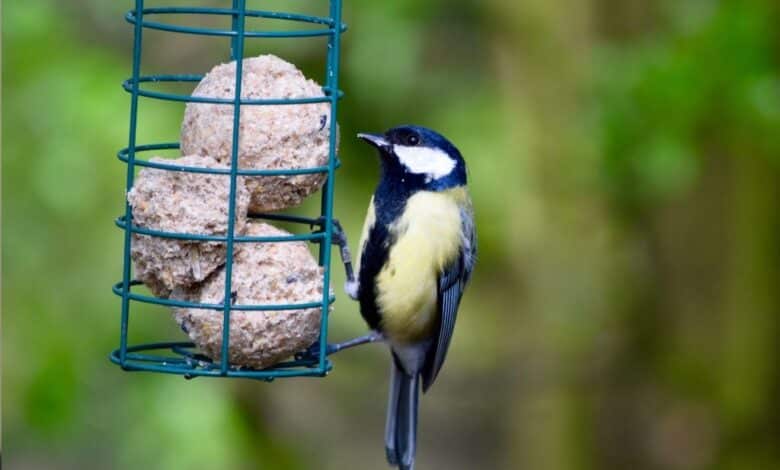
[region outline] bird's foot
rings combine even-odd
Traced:
[[[350,298],[354,300],[358,300],[358,281],[354,280],[349,280],[345,281],[344,288],[345,292]]]

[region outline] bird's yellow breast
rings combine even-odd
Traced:
[[[429,337],[435,324],[438,274],[449,264],[456,260],[462,247],[462,227],[460,207],[469,202],[465,188],[456,188],[440,192],[420,191],[409,198],[404,211],[397,221],[389,228],[396,241],[390,248],[387,262],[376,278],[377,303],[381,312],[383,330],[390,339],[401,342],[413,342]]]

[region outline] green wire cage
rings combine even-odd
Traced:
[[[340,48],[340,36],[347,29],[341,20],[341,0],[329,0],[329,17],[246,9],[246,0],[232,0],[232,8],[190,7],[144,7],[144,0],[136,0],[134,8],[125,17],[134,29],[132,76],[121,85],[131,96],[128,146],[118,152],[118,158],[127,165],[126,192],[133,187],[136,167],[149,167],[163,170],[228,175],[230,179],[227,232],[225,237],[151,230],[133,224],[130,204],[126,201],[124,214],[115,221],[124,232],[123,279],[113,286],[113,292],[121,298],[120,346],[110,354],[111,361],[128,371],[148,371],[182,375],[188,378],[200,376],[249,378],[269,381],[278,377],[325,376],[332,366],[328,358],[328,310],[335,297],[330,293],[332,245],[342,232],[333,217],[334,177],[339,163],[336,149],[338,100],[344,95],[338,88]],[[242,106],[286,105],[326,102],[330,104],[330,134],[328,163],[324,166],[293,169],[240,169],[238,165],[239,119]],[[141,158],[146,152],[179,148],[179,143],[138,143],[136,137],[138,122],[138,103],[141,98],[170,101],[227,104],[233,105],[233,128],[230,168],[213,168],[180,166]],[[226,247],[224,301],[220,304],[208,304],[153,297],[133,290],[142,283],[133,279],[131,256],[132,233],[170,239],[224,242]],[[321,301],[290,304],[231,305],[231,283],[235,243],[289,242],[299,240],[318,244],[319,263],[323,268]],[[203,75],[141,75],[143,33],[146,28],[177,34],[205,35],[230,38],[230,58],[237,63],[234,99],[220,99],[161,92],[148,89],[149,84],[160,82],[199,82]],[[241,99],[244,45],[247,38],[302,38],[327,37],[327,65],[323,97],[292,99]],[[276,311],[319,307],[320,313],[319,339],[311,348],[296,355],[293,359],[259,371],[229,364],[230,324],[231,310]],[[319,217],[312,218],[281,214],[253,214],[252,217],[288,222],[306,227],[308,233],[270,237],[237,236],[234,232],[237,176],[283,176],[315,173],[327,174],[323,188]],[[221,358],[216,362],[197,352],[193,343],[177,341],[129,345],[128,338],[132,306],[139,302],[174,307],[220,310],[223,316]],[[163,22],[167,15],[217,15],[231,18],[231,29],[195,27]],[[280,31],[247,30],[246,18],[284,20],[289,24],[308,23],[307,29]]]

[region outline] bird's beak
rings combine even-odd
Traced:
[[[384,148],[389,147],[389,143],[383,135],[378,134],[362,133],[358,133],[357,137],[367,142],[373,146],[381,150]]]

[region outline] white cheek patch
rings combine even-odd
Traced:
[[[398,157],[400,162],[407,168],[409,172],[417,174],[424,174],[430,179],[437,179],[448,175],[456,167],[456,161],[444,152],[438,149],[426,147],[394,145],[394,153]]]

